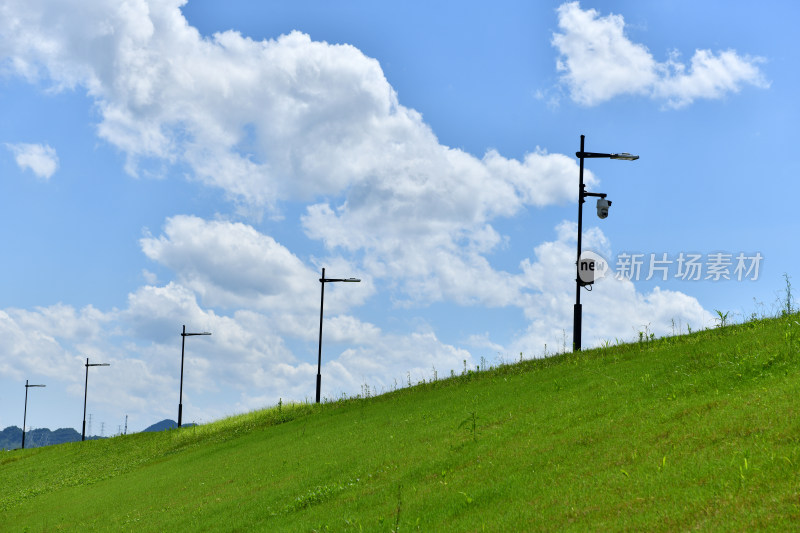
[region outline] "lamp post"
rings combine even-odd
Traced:
[[[316,403],[320,403],[321,393],[321,357],[322,335],[323,316],[324,296],[324,287],[326,282],[360,282],[360,279],[352,278],[343,279],[325,278],[325,268],[322,268],[322,276],[319,280],[321,284],[321,295],[320,320],[318,354],[318,370],[316,382]]]
[[[186,325],[183,325],[183,329],[181,334],[182,338],[181,366],[180,379],[179,407],[178,412],[178,428],[182,427],[182,394],[183,374],[184,362],[185,340],[186,336],[211,335],[211,332],[191,333],[186,333]]]
[[[86,421],[86,410],[88,391],[88,371],[89,367],[100,366],[110,366],[110,364],[104,363],[99,363],[89,364],[89,358],[87,358],[85,366],[86,366],[85,390],[84,407],[83,417],[82,436],[82,441],[86,440],[85,439]]]
[[[26,418],[27,410],[27,406],[28,388],[33,387],[46,387],[46,385],[40,384],[29,384],[27,379],[25,384],[26,390],[25,395],[24,418],[22,432],[22,442],[21,446],[23,450],[25,448]]]
[[[612,202],[605,200],[607,193],[592,193],[585,190],[583,175],[585,158],[604,158],[622,160],[636,160],[640,156],[627,153],[619,153],[615,154],[584,152],[585,135],[580,135],[580,151],[575,154],[580,159],[579,176],[579,202],[576,269],[576,302],[574,306],[573,341],[573,351],[581,351],[582,307],[580,301],[581,287],[590,285],[594,282],[586,282],[581,279],[582,226],[582,206],[586,197],[598,197],[598,216],[605,219],[608,214],[608,208]]]

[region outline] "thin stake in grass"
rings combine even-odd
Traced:
[[[395,522],[393,532],[398,532],[400,525],[400,517],[402,505],[402,498],[401,493],[402,485],[398,485],[397,498],[397,502]]]
[[[471,411],[467,417],[458,425],[459,429],[466,427],[472,432],[473,441],[476,441],[476,430],[477,424],[476,424],[478,417],[475,411]]]

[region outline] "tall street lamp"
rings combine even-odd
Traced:
[[[627,153],[617,153],[613,154],[585,152],[584,147],[585,135],[580,135],[580,151],[575,154],[580,159],[579,180],[579,202],[576,269],[576,302],[574,306],[573,341],[573,351],[581,351],[582,306],[580,302],[581,287],[591,285],[593,281],[583,281],[581,274],[582,264],[581,260],[582,244],[582,206],[586,197],[598,197],[597,208],[598,217],[602,219],[607,217],[611,201],[606,200],[607,193],[592,193],[585,190],[583,175],[585,158],[605,158],[621,160],[636,160],[640,156]]]
[[[186,325],[183,325],[183,329],[181,334],[182,338],[181,368],[180,379],[179,407],[178,414],[178,427],[180,428],[182,425],[182,394],[183,376],[185,343],[185,339],[187,336],[210,335],[212,334],[210,332],[192,333],[186,333]]]
[[[86,366],[85,390],[84,407],[83,419],[82,434],[82,441],[86,440],[85,439],[86,421],[86,410],[88,391],[88,371],[89,367],[102,366],[110,366],[110,364],[104,363],[99,363],[89,364],[89,358],[87,358],[85,366]]]
[[[46,387],[46,385],[40,384],[29,384],[27,379],[25,384],[26,390],[25,395],[24,418],[23,426],[22,431],[22,442],[21,446],[23,450],[25,448],[26,418],[27,410],[27,406],[28,388],[33,387]]]
[[[319,280],[321,284],[321,295],[320,318],[319,338],[318,357],[318,370],[316,384],[316,403],[320,403],[321,393],[321,357],[322,335],[323,316],[324,296],[324,287],[326,282],[360,282],[360,279],[352,278],[343,279],[325,278],[325,268],[322,268],[322,276]]]

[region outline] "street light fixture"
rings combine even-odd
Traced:
[[[185,343],[185,339],[187,336],[210,335],[212,334],[210,332],[192,333],[186,333],[186,325],[183,325],[183,329],[181,334],[182,338],[181,370],[180,377],[179,409],[178,412],[178,428],[182,427],[182,394],[183,376]]]
[[[88,391],[88,371],[89,367],[100,366],[110,366],[110,364],[104,363],[99,363],[89,364],[89,358],[87,358],[85,366],[86,366],[85,390],[84,407],[83,419],[82,434],[82,441],[86,440],[85,439],[86,421],[86,410]]]
[[[324,287],[326,282],[360,282],[360,279],[352,278],[343,279],[325,278],[325,268],[322,268],[322,276],[319,280],[321,284],[321,295],[320,318],[319,338],[318,357],[318,370],[316,384],[316,403],[320,403],[321,393],[321,357],[322,335],[323,316],[324,296]]]
[[[580,302],[581,287],[591,285],[593,281],[586,282],[582,280],[581,275],[582,229],[582,206],[586,197],[598,197],[597,210],[599,218],[603,219],[607,217],[611,201],[605,199],[608,194],[586,192],[583,178],[584,164],[584,159],[591,158],[603,158],[633,161],[640,157],[626,152],[612,154],[604,153],[584,152],[585,135],[580,135],[580,151],[575,154],[580,159],[579,176],[579,204],[576,271],[576,302],[574,306],[573,341],[573,351],[581,351],[582,306]]]
[[[27,379],[25,385],[26,389],[25,398],[24,415],[24,419],[22,431],[22,442],[21,446],[23,450],[25,448],[26,418],[27,410],[27,406],[28,388],[33,387],[46,387],[46,385],[40,384],[29,384]]]

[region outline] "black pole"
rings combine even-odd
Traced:
[[[82,441],[85,441],[86,417],[86,409],[88,390],[88,378],[89,358],[87,358],[86,363],[85,393],[84,406],[83,418],[82,435]]]
[[[184,325],[181,333],[182,339],[181,360],[180,383],[179,401],[178,418],[178,428],[182,427],[182,392],[184,369],[185,340],[186,336],[211,335],[211,332],[191,333],[186,333],[186,326]]]
[[[582,241],[582,205],[584,202],[584,182],[583,178],[584,164],[584,143],[585,135],[580,135],[580,147],[579,188],[579,195],[578,202],[579,206],[578,219],[577,250],[576,273],[576,301],[574,307],[573,340],[573,351],[581,351],[582,306],[580,300],[581,283],[580,272],[580,261]]]
[[[22,432],[22,442],[21,446],[23,450],[25,447],[25,439],[26,417],[27,404],[28,388],[28,380],[26,380],[26,386],[25,384],[26,390],[25,397],[24,418]]]
[[[320,280],[321,286],[320,322],[319,333],[318,356],[318,370],[316,384],[316,403],[320,403],[321,395],[321,357],[322,335],[323,315],[324,297],[325,275],[325,269],[323,266],[322,271],[322,276]]]
[[[186,336],[185,325],[183,325],[182,336],[181,368],[180,375],[180,386],[179,399],[178,420],[177,424],[179,429],[182,425],[182,386],[183,380],[184,358],[185,340]]]

